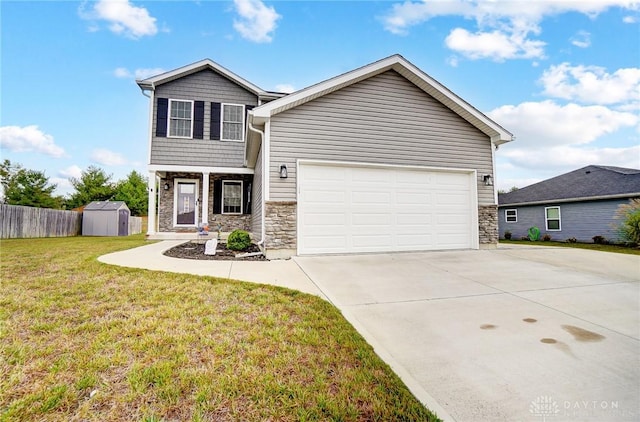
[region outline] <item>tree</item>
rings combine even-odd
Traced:
[[[130,210],[132,215],[139,216],[146,216],[148,213],[148,199],[147,180],[139,173],[134,170],[128,174],[127,178],[118,182],[115,189],[114,199],[125,202]]]
[[[617,228],[620,238],[629,243],[636,245],[640,245],[640,199],[631,199],[628,203],[619,205],[614,218],[619,221],[616,228]]]
[[[80,178],[71,178],[69,179],[75,191],[66,202],[66,207],[69,209],[77,208],[88,204],[93,201],[104,201],[112,199],[115,193],[115,186],[111,181],[112,175],[107,175],[102,168],[94,166],[90,166],[83,171]]]
[[[53,193],[58,185],[50,184],[48,179],[43,171],[32,170],[23,168],[20,164],[13,164],[6,158],[0,166],[0,175],[4,192],[4,200],[7,204],[27,206],[43,208],[53,208],[58,209],[62,207],[63,198],[59,196],[54,196]]]

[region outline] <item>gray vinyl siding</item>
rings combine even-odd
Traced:
[[[235,167],[242,167],[244,163],[244,142],[210,140],[211,112],[211,102],[228,103],[257,106],[257,96],[226,78],[210,70],[204,70],[158,86],[155,91],[155,98],[152,117],[153,121],[152,130],[151,164]],[[204,124],[204,139],[189,139],[156,137],[156,117],[157,98],[163,98],[198,101],[204,101],[205,105]]]
[[[260,148],[254,170],[254,176],[252,188],[252,220],[251,224],[252,228],[252,233],[255,239],[260,240],[262,233],[262,176],[262,148]]]
[[[504,239],[504,234],[508,229],[512,234],[512,239],[518,239],[527,235],[529,228],[534,226],[540,228],[541,236],[547,233],[551,236],[552,240],[565,241],[569,238],[575,237],[579,242],[593,242],[593,236],[603,236],[608,240],[615,241],[619,240],[615,229],[612,225],[618,222],[614,217],[619,205],[629,203],[626,199],[620,200],[611,200],[565,203],[550,203],[546,205],[524,206],[500,206],[498,213],[499,236]],[[547,231],[545,221],[545,207],[560,207],[561,221],[561,231]],[[506,209],[517,209],[517,223],[506,223],[505,214]]]
[[[489,137],[394,71],[388,71],[297,107],[272,117],[270,145],[270,200],[296,200],[296,159],[312,159],[371,163],[476,169],[479,179],[485,174],[493,174],[491,143]],[[493,189],[479,182],[478,187],[479,205],[495,204]],[[288,179],[279,179],[278,172],[281,164],[286,164],[290,173]]]

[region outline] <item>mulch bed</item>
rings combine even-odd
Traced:
[[[219,242],[216,251],[216,255],[204,255],[205,247],[204,243],[194,242],[188,242],[170,249],[164,252],[165,257],[166,256],[177,258],[199,260],[228,260],[251,261],[266,261],[265,255],[251,256],[252,257],[237,258],[235,254],[261,252],[257,245],[253,244],[245,251],[240,252],[227,249],[226,243]]]

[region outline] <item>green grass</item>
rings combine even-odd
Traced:
[[[276,287],[205,277],[122,268],[98,263],[96,258],[103,254],[145,244],[141,235],[127,238],[71,238],[3,240],[0,247],[0,420],[190,421],[397,421],[438,420],[422,406],[374,351],[331,304],[311,295]]]
[[[572,243],[552,241],[534,241],[534,242],[526,240],[500,240],[500,244],[518,244],[536,246],[550,246],[559,247],[576,248],[608,252],[627,254],[640,255],[640,248],[636,248],[617,245],[606,245],[590,243]]]

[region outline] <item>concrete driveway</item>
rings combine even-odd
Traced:
[[[447,420],[466,421],[640,421],[640,257],[567,248],[513,246],[490,250],[346,256],[296,257],[296,262],[320,289],[343,313],[425,404]]]

